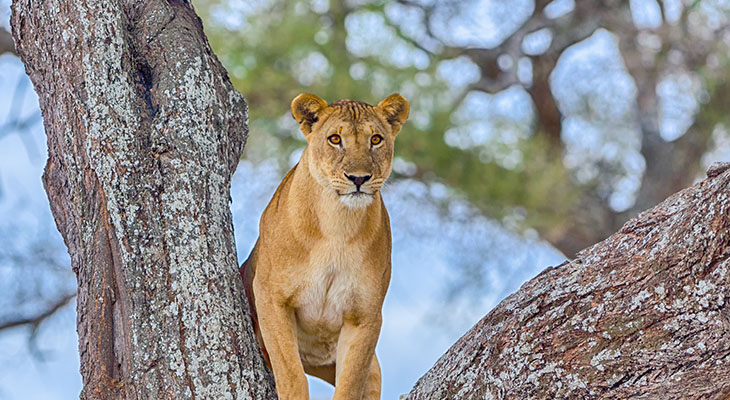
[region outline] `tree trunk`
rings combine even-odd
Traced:
[[[730,163],[718,164],[708,171],[709,178],[670,197],[659,205],[625,224],[622,229],[607,239],[579,253],[576,259],[546,270],[501,303],[455,344],[415,386],[407,399],[623,399],[632,398],[663,399],[728,399],[730,393],[730,252]]]
[[[207,43],[200,21],[187,0],[109,1],[97,0],[47,1],[16,0],[13,5],[12,26],[18,52],[38,93],[48,140],[49,157],[43,178],[57,226],[64,238],[78,281],[78,328],[83,384],[82,398],[97,399],[219,398],[262,399],[274,398],[273,381],[264,366],[252,332],[238,272],[229,202],[230,180],[238,162],[247,134],[247,107]]]

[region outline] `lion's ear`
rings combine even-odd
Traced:
[[[378,104],[377,107],[385,113],[388,123],[392,126],[393,134],[397,134],[400,130],[403,123],[405,122],[409,115],[409,103],[404,97],[397,93],[396,93],[389,96]]]
[[[325,108],[327,107],[327,103],[322,99],[313,94],[303,93],[294,98],[291,104],[291,109],[294,119],[300,124],[300,128],[306,137],[311,132],[312,126],[319,118],[318,114]]]

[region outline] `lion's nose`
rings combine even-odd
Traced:
[[[359,176],[345,174],[346,177],[356,185],[357,189],[358,190],[359,190],[361,185],[368,181],[371,177],[373,175],[369,175]]]

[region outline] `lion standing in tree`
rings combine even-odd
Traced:
[[[319,377],[335,386],[334,400],[380,399],[381,376],[375,350],[382,322],[381,312],[391,273],[391,237],[388,215],[379,190],[391,173],[395,138],[409,114],[409,104],[400,94],[393,94],[375,106],[352,100],[341,100],[329,105],[314,94],[301,94],[292,101],[291,109],[308,143],[298,164],[286,175],[263,214],[260,223],[260,235],[252,252],[241,269],[259,343],[274,374],[280,400],[308,399],[308,388],[305,373]]]

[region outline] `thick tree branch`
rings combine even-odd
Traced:
[[[607,399],[646,398],[679,399],[691,398],[726,399],[730,393],[730,260],[730,163],[717,163],[708,172],[709,178],[670,197],[660,205],[642,213],[609,238],[579,253],[576,259],[546,270],[501,303],[454,345],[416,385],[408,399],[433,399],[596,398]]]

